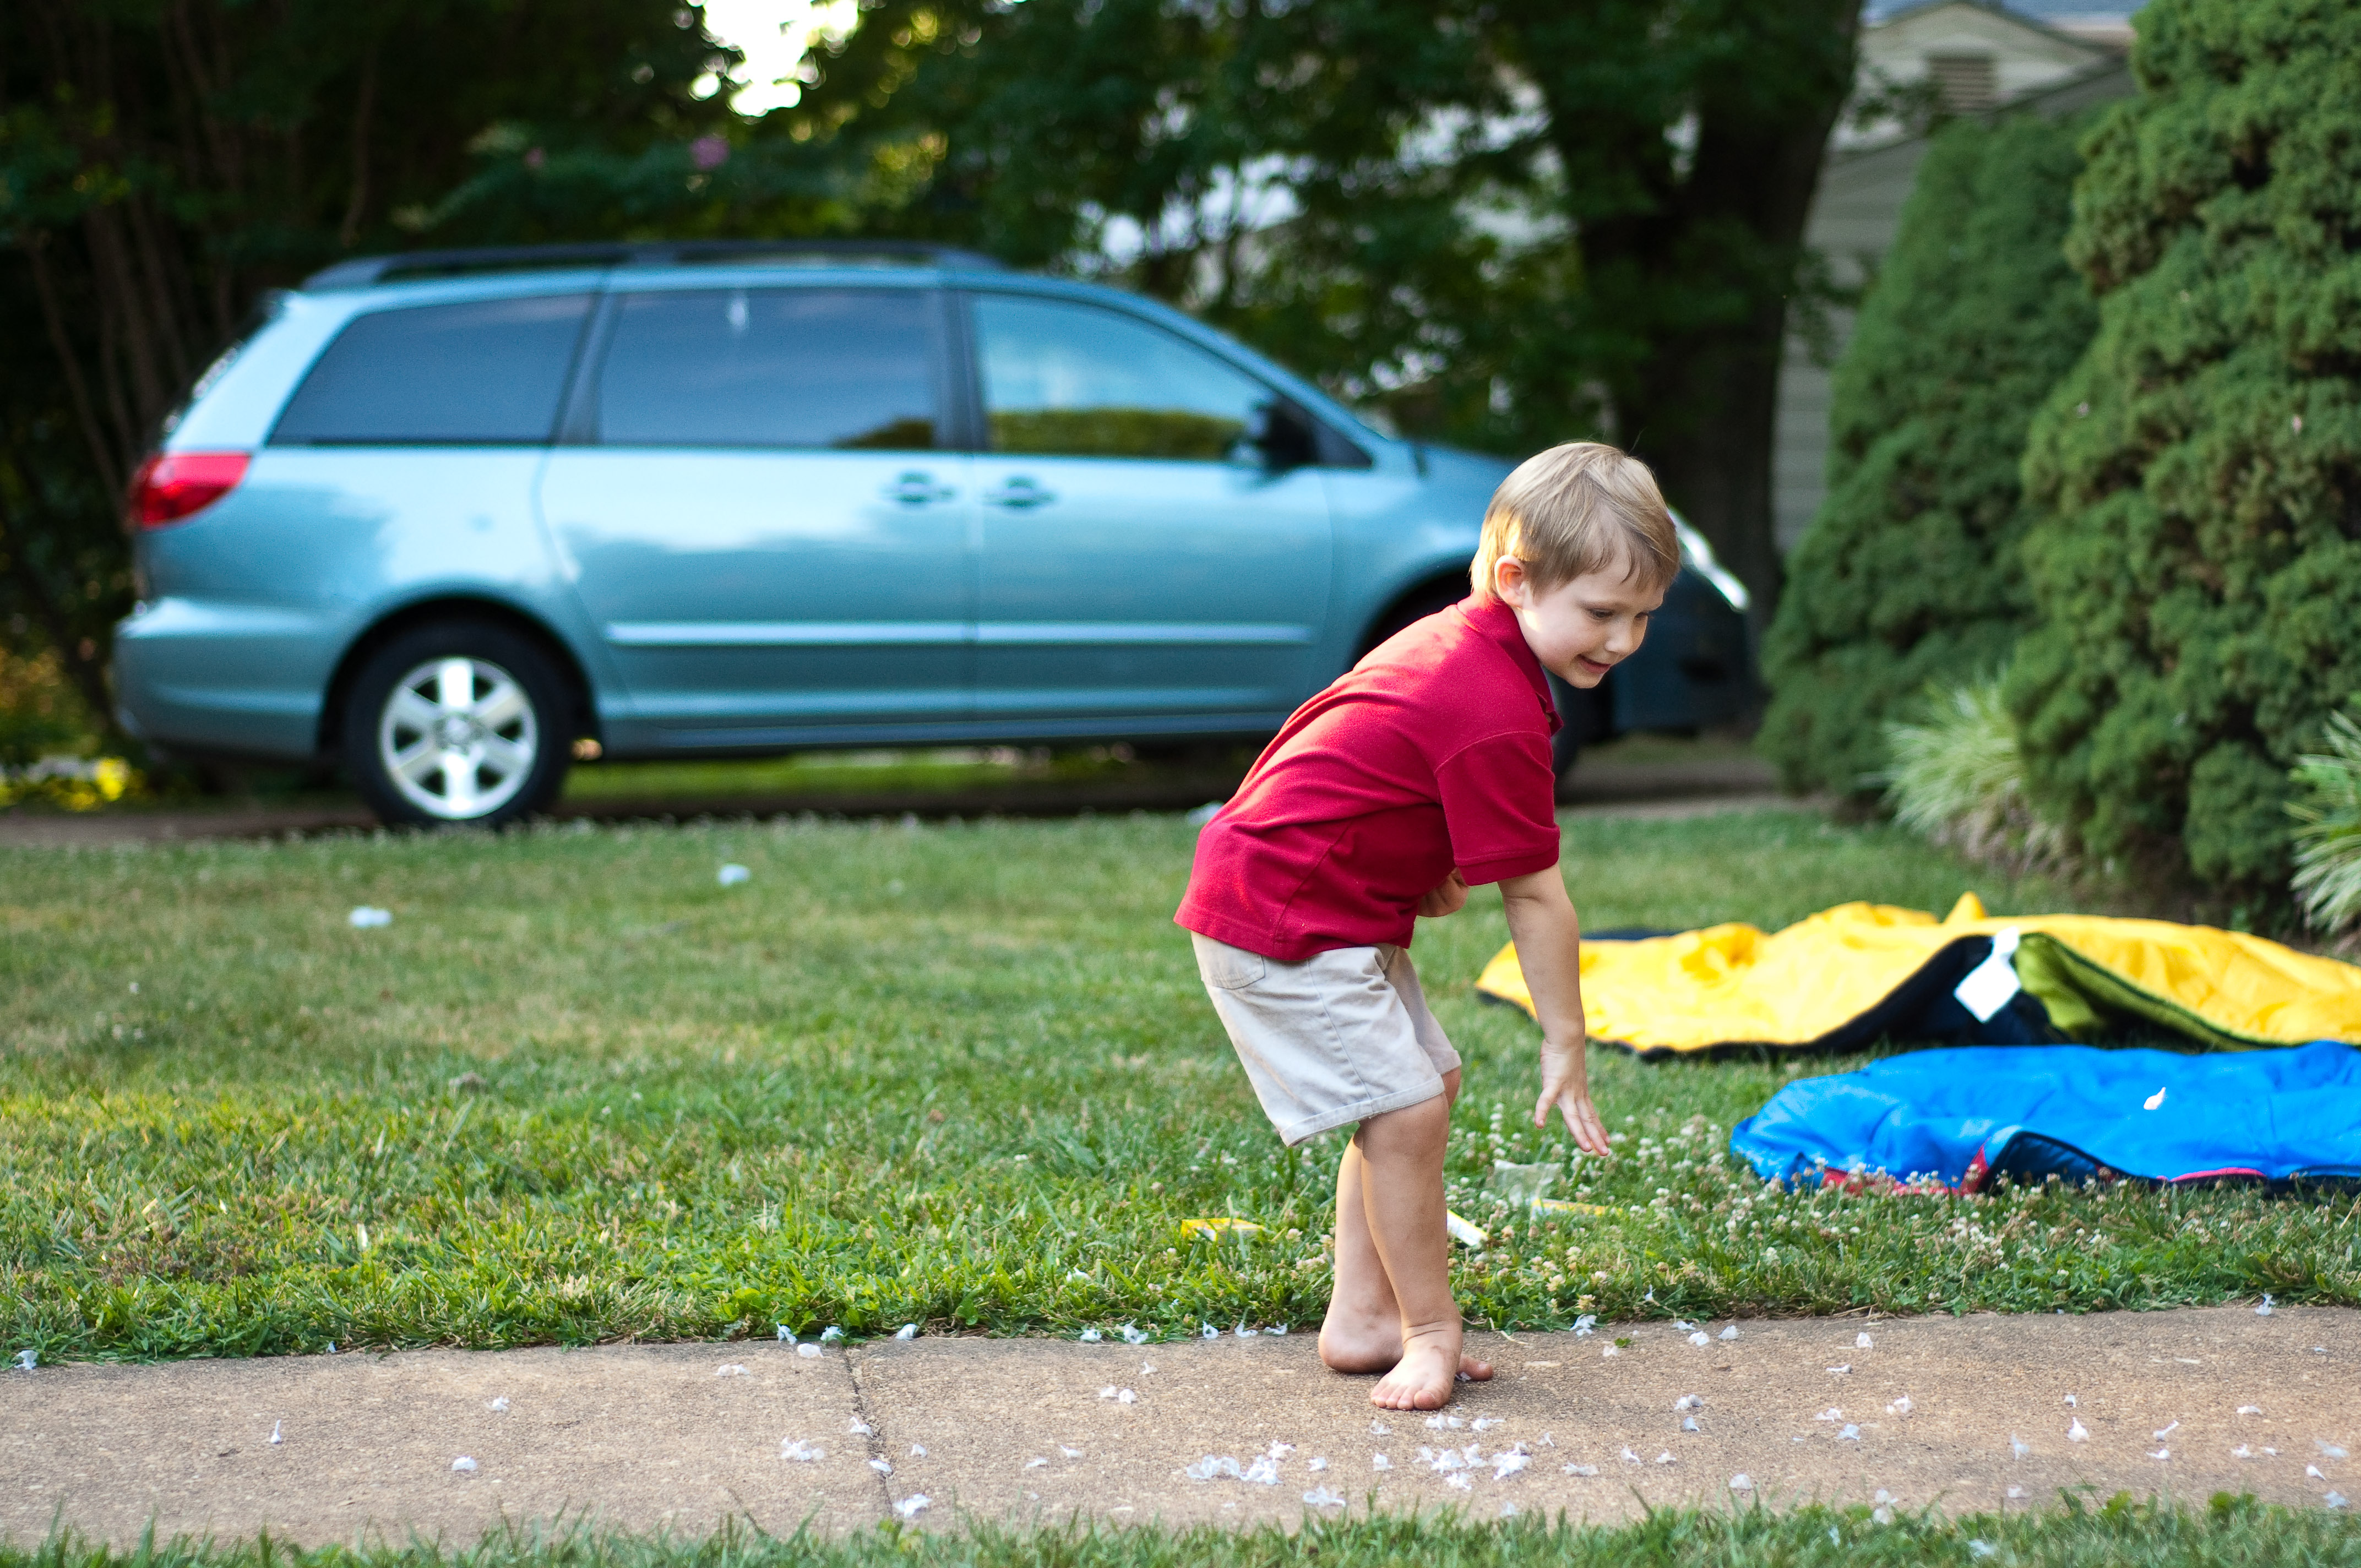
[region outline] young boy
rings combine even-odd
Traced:
[[[1487,510],[1467,599],[1406,628],[1298,710],[1199,839],[1189,888],[1175,920],[1191,932],[1202,976],[1265,1110],[1288,1145],[1356,1122],[1337,1174],[1334,1296],[1319,1338],[1323,1363],[1340,1373],[1385,1372],[1370,1399],[1387,1409],[1434,1409],[1447,1402],[1457,1376],[1488,1379],[1490,1366],[1463,1354],[1461,1317],[1449,1288],[1443,1168],[1461,1061],[1426,1005],[1408,953],[1415,916],[1447,916],[1466,904],[1468,886],[1497,883],[1543,1032],[1538,1127],[1555,1105],[1580,1148],[1604,1157],[1609,1147],[1587,1091],[1577,919],[1559,871],[1550,736],[1558,726],[1543,670],[1587,689],[1635,651],[1679,564],[1676,534],[1649,469],[1612,447],[1587,443],[1558,446],[1527,460],[1500,485]]]

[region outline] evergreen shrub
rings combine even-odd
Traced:
[[[2329,713],[2361,684],[2361,0],[2155,0],[2140,14],[2134,63],[2141,95],[2112,109],[2088,138],[2068,252],[2099,297],[2098,335],[2034,421],[2025,464],[2027,491],[2042,511],[2025,546],[2037,622],[2021,645],[2007,685],[2037,804],[2070,828],[2086,852],[2194,878],[2237,900],[2281,903],[2290,869],[2291,763],[2322,737]]]
[[[2096,323],[2095,308],[2062,251],[2080,159],[2073,126],[2022,115],[1993,125],[1956,121],[1934,136],[1905,207],[1895,242],[1867,299],[1834,380],[1828,498],[1787,561],[1788,582],[1764,650],[1773,697],[1758,743],[1792,787],[1861,792],[1886,766],[1886,724],[1919,716],[1925,692],[1996,674],[2030,615],[2018,547],[2031,517],[2020,491],[2020,461],[2027,426],[2042,398],[2082,352]]]

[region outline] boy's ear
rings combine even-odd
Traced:
[[[1494,596],[1513,609],[1523,609],[1530,580],[1523,563],[1512,555],[1502,555],[1494,561],[1492,589]]]

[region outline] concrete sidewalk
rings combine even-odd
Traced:
[[[700,1533],[738,1514],[769,1530],[862,1528],[924,1495],[918,1525],[950,1529],[961,1518],[1237,1523],[1457,1505],[1484,1519],[1513,1507],[1614,1521],[1670,1502],[1875,1500],[1964,1511],[2048,1506],[2062,1486],[2202,1502],[2219,1489],[2316,1508],[2333,1490],[2361,1495],[2361,1469],[2334,1453],[2361,1445],[2361,1311],[2225,1309],[2062,1317],[1748,1321],[1701,1346],[1661,1321],[1574,1334],[1477,1336],[1500,1376],[1462,1390],[1444,1418],[1372,1412],[1366,1380],[1326,1374],[1309,1334],[1148,1345],[941,1337],[807,1356],[776,1343],[186,1362],[155,1366],[74,1365],[0,1376],[0,1537],[35,1543],[57,1518],[91,1535],[127,1545],[145,1529],[242,1538],[262,1528],[308,1544],[415,1531],[463,1542],[500,1521],[583,1517],[604,1526]],[[1271,1480],[1189,1475],[1208,1455]]]

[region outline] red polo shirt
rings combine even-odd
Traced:
[[[1199,835],[1189,888],[1174,919],[1185,928],[1267,957],[1294,962],[1337,948],[1411,942],[1418,900],[1457,869],[1472,886],[1545,870],[1559,860],[1550,736],[1559,726],[1543,672],[1506,605],[1464,601],[1407,627],[1299,709],[1255,763],[1237,793]]]

